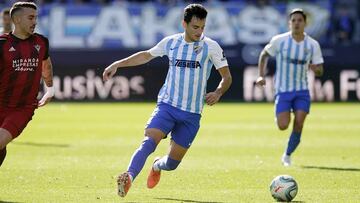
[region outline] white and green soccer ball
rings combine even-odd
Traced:
[[[278,201],[290,201],[296,197],[298,190],[298,185],[294,178],[288,175],[279,175],[272,180],[270,187],[270,191],[273,198]]]

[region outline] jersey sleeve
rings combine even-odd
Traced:
[[[149,51],[152,56],[159,57],[157,56],[163,57],[161,56],[166,55],[166,45],[169,40],[169,38],[167,37],[163,39],[159,42],[159,43],[150,49],[149,50]]]
[[[223,50],[217,42],[213,41],[210,48],[210,59],[213,63],[216,69],[222,68],[223,67],[228,66],[228,63]]]
[[[277,51],[277,43],[278,39],[277,41],[278,38],[277,37],[273,37],[270,41],[265,47],[264,50],[271,56],[275,56]]]
[[[44,60],[48,59],[49,55],[49,40],[45,37],[44,36],[45,47],[46,51],[45,49],[45,54],[43,60]]]
[[[315,41],[314,45],[314,49],[312,57],[312,64],[320,64],[324,63],[323,57],[322,54],[319,43]]]

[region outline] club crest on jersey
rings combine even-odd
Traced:
[[[193,49],[196,54],[199,54],[202,50],[202,46],[194,46],[194,49]]]
[[[36,44],[38,45],[34,45],[34,48],[39,52],[41,47],[39,46],[41,45]]]

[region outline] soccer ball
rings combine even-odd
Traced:
[[[273,198],[278,201],[290,201],[296,197],[298,190],[298,186],[294,178],[288,175],[279,175],[272,180],[270,187],[270,191]]]

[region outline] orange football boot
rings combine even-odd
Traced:
[[[158,183],[159,183],[161,174],[161,170],[159,171],[155,171],[152,165],[150,172],[148,176],[147,183],[147,187],[150,189],[154,188]],[[158,159],[159,161],[160,157],[156,157],[153,163],[155,163]]]
[[[117,182],[118,186],[118,195],[121,197],[125,197],[131,186],[132,182],[130,176],[128,172],[125,172],[118,176]]]

